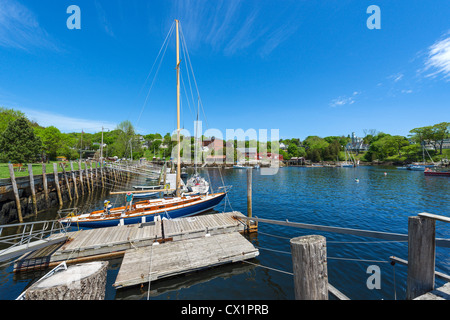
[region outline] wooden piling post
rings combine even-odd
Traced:
[[[22,212],[21,208],[20,199],[19,195],[13,167],[13,164],[9,163],[8,165],[10,174],[11,181],[15,198],[19,221],[21,223],[23,223]]]
[[[63,163],[60,163],[61,169],[62,167],[63,174],[66,184],[69,196],[70,201],[72,201],[72,197],[71,193],[70,186]]]
[[[60,206],[64,205],[63,204],[60,187],[57,168],[57,163],[53,163],[54,179],[55,184],[59,201]]]
[[[37,207],[36,194],[34,181],[34,177],[32,169],[32,164],[28,164],[28,168],[30,183],[30,187],[32,194],[32,198],[34,209],[35,214],[37,217],[38,212]]]
[[[43,181],[44,193],[47,206],[48,209],[50,206],[49,198],[48,187],[47,177],[46,170],[46,164],[44,163],[42,163],[42,171]]]
[[[101,181],[102,185],[102,189],[104,189],[104,179],[103,168],[103,164],[101,164],[100,169]]]
[[[92,262],[69,266],[66,270],[62,270],[52,275],[48,278],[34,284],[28,288],[24,296],[24,300],[52,300],[56,301],[65,300],[104,300],[105,296],[105,292],[107,275],[107,269],[109,262],[105,261],[96,261]]]
[[[298,300],[328,300],[328,279],[327,266],[326,243],[325,237],[317,235],[312,235],[290,239],[291,248],[295,290],[295,298]]]
[[[408,218],[408,271],[407,280],[406,299],[411,300],[430,291],[434,290],[435,274],[435,220],[422,217],[414,216]]]
[[[84,197],[84,189],[83,176],[82,163],[80,159],[78,164],[79,168],[79,175],[81,187],[82,194]]]
[[[92,191],[94,191],[94,179],[93,168],[92,161],[90,161],[90,166],[91,172],[90,170],[91,183]]]
[[[89,176],[87,163],[85,160],[85,170],[86,180],[86,184],[88,187],[88,193],[91,193],[90,183],[89,180]]]
[[[71,161],[70,160],[71,172],[74,188],[75,196],[78,200],[79,196],[77,186],[76,177],[74,171],[73,162]]]

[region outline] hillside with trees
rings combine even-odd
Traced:
[[[18,163],[55,161],[58,157],[64,157],[68,160],[91,157],[99,158],[102,140],[102,132],[90,133],[83,132],[63,133],[55,126],[43,127],[36,123],[27,119],[24,113],[17,110],[0,107],[0,162],[9,162]],[[450,138],[450,122],[443,122],[433,125],[411,129],[407,137],[369,130],[365,130],[364,143],[370,146],[365,152],[355,152],[356,158],[366,162],[385,161],[400,163],[422,161],[426,152],[426,156],[432,157],[436,161],[449,156],[450,149],[444,149],[444,142]],[[154,158],[169,159],[176,143],[170,134],[151,133],[146,135],[137,134],[131,122],[125,119],[112,130],[103,131],[103,157],[131,158],[136,159],[143,157],[150,159]],[[269,152],[276,147],[285,160],[302,157],[313,162],[330,161],[341,161],[345,159],[345,148],[352,138],[348,136],[329,136],[325,137],[309,136],[302,141],[298,138],[282,139],[262,144],[256,141],[246,141],[242,143],[245,147],[256,146],[258,152],[262,147]],[[229,145],[234,146],[234,157],[237,158],[236,148],[239,141],[229,141]],[[191,136],[190,140],[192,158],[194,153],[194,140]],[[223,154],[227,154],[225,142]],[[285,148],[278,148],[283,144]]]

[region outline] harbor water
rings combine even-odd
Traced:
[[[246,235],[248,239],[261,251],[256,260],[223,266],[191,274],[158,281],[142,286],[117,290],[112,287],[120,267],[121,259],[110,260],[106,288],[106,299],[147,299],[148,289],[152,300],[214,300],[218,299],[247,300],[279,300],[294,299],[294,289],[289,240],[294,237],[317,233],[326,237],[327,245],[329,283],[353,300],[405,300],[407,267],[397,264],[391,266],[389,257],[394,256],[407,260],[408,250],[407,242],[382,241],[378,239],[300,229],[260,222],[257,234]],[[362,166],[357,168],[305,167],[281,167],[276,175],[262,175],[260,170],[253,170],[253,215],[260,218],[320,225],[404,234],[408,233],[408,217],[424,212],[446,216],[450,216],[450,180],[446,177],[428,177],[419,171],[398,170],[394,167],[374,166]],[[202,175],[209,178],[214,189],[223,185],[232,185],[227,199],[216,207],[216,211],[240,211],[245,214],[247,210],[247,180],[246,169],[209,169],[201,170]],[[0,300],[12,300],[46,272],[14,273],[12,264],[0,265]],[[71,203],[66,207],[79,207],[85,210],[100,209],[106,198],[116,205],[124,205],[124,195],[110,196],[105,192],[98,191],[92,195]],[[449,249],[436,247],[436,270],[450,275],[450,258]],[[450,238],[450,227],[447,223],[436,221],[436,238]],[[56,208],[40,214],[38,220],[58,219]],[[380,282],[373,286],[373,266],[378,267]],[[145,179],[130,182],[130,186],[136,183],[143,184]],[[436,287],[444,284],[436,278]]]

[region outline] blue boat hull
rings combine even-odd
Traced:
[[[186,207],[177,209],[169,210],[167,212],[157,213],[150,213],[129,217],[109,219],[102,219],[89,221],[69,222],[61,221],[62,224],[66,225],[70,224],[72,227],[85,228],[99,228],[116,226],[122,223],[123,225],[135,224],[145,222],[150,222],[154,221],[155,216],[159,216],[162,218],[172,219],[190,216],[212,209],[222,201],[226,195],[224,192],[223,194],[208,200]]]

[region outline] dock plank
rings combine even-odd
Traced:
[[[450,300],[450,283],[446,283],[445,285],[432,291],[418,297],[413,300]]]
[[[143,248],[127,250],[124,256],[123,261],[115,282],[113,286],[117,288],[121,288],[135,285],[186,273],[212,267],[219,265],[253,258],[259,255],[259,252],[247,239],[237,232],[220,234],[212,236],[200,237],[178,241],[168,242]]]
[[[48,261],[52,263],[68,260],[75,261],[82,258],[99,256],[111,253],[124,252],[129,249],[144,247],[162,239],[164,233],[165,241],[178,241],[186,239],[203,238],[207,234],[213,235],[225,233],[230,233],[244,230],[244,225],[239,221],[231,217],[235,215],[243,215],[238,212],[230,212],[228,213],[219,213],[169,220],[165,220],[147,223],[94,229],[82,230],[67,233],[67,237],[71,240],[63,245],[49,256],[48,252],[43,250],[32,255],[21,257],[24,260],[29,259]],[[27,261],[21,261],[17,266],[28,265]],[[222,252],[226,252],[226,248],[221,248]],[[182,265],[186,262],[177,260]]]

